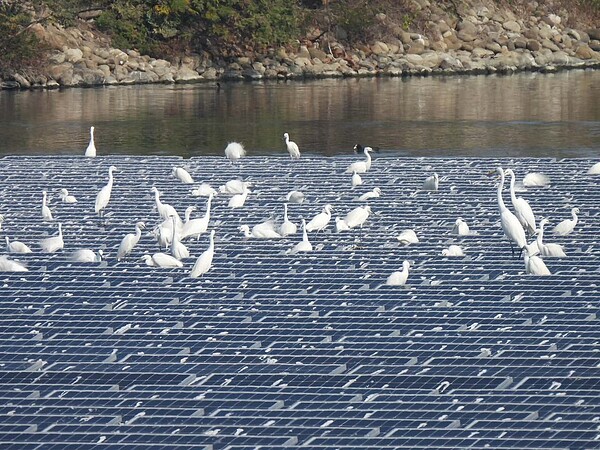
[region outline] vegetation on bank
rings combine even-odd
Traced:
[[[384,37],[388,31],[377,18],[382,13],[406,30],[426,32],[427,10],[421,10],[414,0],[29,0],[0,0],[0,77],[39,64],[44,50],[40,43],[27,29],[35,22],[53,21],[66,26],[73,25],[82,18],[93,19],[97,28],[110,36],[115,47],[136,49],[142,53],[160,57],[203,51],[222,57],[243,54],[304,39],[318,40],[328,33],[337,32],[336,39],[356,43]],[[589,24],[597,24],[600,17],[600,0],[554,0],[555,6],[568,10],[571,17]],[[523,13],[532,13],[532,3],[527,0],[494,0],[498,5]],[[434,0],[430,1],[453,14],[457,12],[462,0]]]

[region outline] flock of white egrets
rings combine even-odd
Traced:
[[[161,201],[158,189],[152,188],[158,213],[163,221],[151,231],[160,246],[169,249],[170,253],[161,252],[143,256],[142,260],[151,267],[180,268],[184,266],[183,261],[191,256],[183,241],[199,237],[208,231],[210,220],[212,199],[219,192],[232,195],[227,205],[231,208],[242,208],[250,192],[250,183],[239,180],[231,180],[217,190],[205,183],[192,190],[192,195],[208,197],[204,217],[190,218],[196,207],[192,206],[186,209],[183,221],[174,207]],[[526,273],[537,275],[551,275],[541,256],[566,257],[561,245],[543,242],[544,225],[548,224],[548,219],[541,219],[538,229],[533,211],[525,199],[516,196],[515,175],[512,169],[503,170],[500,166],[496,171],[500,177],[497,194],[501,226],[512,247],[514,243],[523,254]],[[295,190],[287,193],[283,221],[279,226],[271,219],[253,226],[243,225],[238,228],[246,238],[273,239],[289,236],[297,233],[297,225],[288,219],[288,203],[302,203],[305,197],[302,192]],[[324,231],[331,221],[333,205],[326,204],[321,211],[308,221],[302,219],[302,240],[288,250],[288,254],[311,252],[313,248],[307,233]],[[335,218],[335,231],[340,232],[362,227],[371,215],[370,205],[355,207],[344,216]],[[357,186],[362,184],[361,175],[371,170],[371,153],[378,149],[358,144],[354,147],[355,153],[364,152],[365,159],[350,164],[345,172],[351,174],[351,185]],[[197,259],[188,275],[194,278],[201,276],[210,270],[214,256],[214,245],[215,229],[210,231],[209,246]],[[135,233],[124,235],[117,252],[116,259],[120,261],[131,253],[140,240],[145,224],[139,221],[135,226]],[[110,201],[116,167],[111,165],[108,171],[108,183],[96,194],[95,211],[101,218]],[[39,240],[39,247],[43,252],[52,253],[64,248],[62,225],[58,223],[58,235]],[[99,262],[103,255],[101,249],[97,252],[87,249],[79,249],[70,254],[71,260],[78,262]],[[572,232],[577,225],[579,208],[572,208],[572,219],[562,221],[554,229],[554,234],[563,236]],[[411,263],[404,261],[401,270],[391,273],[385,284],[396,286],[406,284]],[[233,141],[225,147],[225,155],[233,164],[247,154],[242,144]],[[24,265],[5,256],[0,256],[0,271],[28,271]],[[526,186],[545,186],[549,181],[545,174],[529,173],[522,182]],[[8,253],[32,253],[31,249],[24,243],[10,240],[7,235],[6,240]],[[408,229],[399,234],[396,239],[405,246],[420,242],[414,230]],[[439,176],[435,173],[425,179],[420,191],[436,192],[439,188]],[[284,133],[283,138],[291,159],[301,158],[298,145],[290,140],[289,133]],[[183,183],[192,184],[194,180],[190,173],[182,167],[174,167],[172,174]],[[510,195],[514,213],[505,206],[502,193],[506,176],[510,176]],[[462,218],[457,218],[453,233],[463,236],[471,234],[469,226]],[[41,216],[44,221],[54,220],[47,203],[47,193],[43,190]],[[442,255],[451,257],[464,256],[464,250],[458,245],[451,245],[442,251]],[[90,127],[90,142],[84,154],[88,157],[95,157],[94,127]],[[365,201],[381,196],[381,189],[375,188],[355,199]],[[59,194],[63,203],[76,203],[77,199],[62,188]],[[600,175],[600,163],[596,163],[587,173]],[[527,236],[538,235],[531,243],[527,243]],[[0,214],[0,229],[4,218]]]

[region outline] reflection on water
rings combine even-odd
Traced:
[[[556,74],[520,74],[512,76],[353,79],[300,82],[239,83],[225,84],[219,93],[212,84],[114,87],[52,91],[0,92],[0,154],[82,154],[87,144],[89,125],[96,125],[96,144],[99,153],[180,155],[185,157],[203,154],[221,154],[228,140],[242,141],[252,154],[285,153],[281,134],[288,132],[304,153],[335,154],[347,152],[358,142],[413,156],[500,156],[583,157],[598,156],[600,145],[600,71],[570,71]]]

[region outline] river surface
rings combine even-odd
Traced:
[[[0,155],[45,154],[67,155],[82,154],[89,138],[89,126],[95,125],[97,154],[176,155],[187,157],[201,155],[221,155],[228,141],[242,141],[251,155],[285,154],[281,135],[288,131],[303,153],[331,155],[349,153],[355,143],[380,147],[386,152],[409,156],[600,157],[600,71],[576,70],[554,74],[524,73],[511,76],[465,76],[414,78],[383,78],[251,83],[223,83],[220,91],[213,84],[127,86],[47,91],[0,92]]]

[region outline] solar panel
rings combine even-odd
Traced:
[[[298,162],[281,157],[248,157],[234,164],[223,158],[129,157],[4,157],[0,165],[0,208],[3,236],[27,243],[34,253],[9,256],[26,264],[28,272],[0,272],[0,447],[34,449],[95,447],[100,444],[117,448],[343,448],[595,448],[600,437],[596,424],[600,419],[599,332],[600,282],[598,178],[584,174],[593,161],[530,158],[517,160],[377,157],[362,186],[352,187],[345,169],[355,158],[304,156]],[[228,208],[229,195],[220,192],[213,200],[209,230],[216,229],[214,266],[199,279],[188,276],[196,258],[208,247],[208,234],[184,242],[191,254],[182,268],[148,267],[140,257],[163,251],[149,231],[160,222],[151,188],[157,186],[163,202],[174,205],[179,213],[194,205],[193,218],[203,215],[207,199],[190,195],[195,185],[185,185],[170,174],[175,166],[185,166],[195,179],[218,187],[235,178],[253,184],[244,208]],[[522,258],[512,254],[499,222],[495,178],[488,173],[499,165],[513,168],[519,180],[530,171],[544,172],[551,180],[549,187],[517,189],[530,203],[538,219],[548,217],[553,225],[570,217],[572,206],[581,210],[574,233],[556,237],[547,226],[543,241],[564,245],[567,258],[544,258],[552,277],[526,275]],[[327,229],[307,234],[314,251],[294,254],[288,251],[301,239],[301,232],[279,239],[245,238],[238,228],[272,219],[281,224],[286,193],[301,189],[307,200],[287,207],[290,220],[297,224],[318,214],[326,203],[335,207]],[[366,203],[355,198],[375,187],[381,188],[382,196],[368,200],[372,213],[363,228],[336,233],[333,220]],[[95,195],[106,182],[108,166],[117,166],[111,200],[102,219],[94,213]],[[148,225],[132,255],[118,262],[115,255],[123,235],[133,232],[137,220]],[[38,241],[57,233],[57,223],[62,223],[65,249],[51,254],[41,253]],[[73,263],[68,254],[79,247],[103,251],[106,259],[99,263]],[[401,267],[403,259],[412,262],[406,286],[386,286],[387,275]],[[41,190],[48,191],[55,222],[41,221]],[[438,192],[420,191],[424,179],[435,171],[441,176]],[[407,227],[416,231],[420,243],[403,245],[395,238]],[[466,220],[473,233],[460,237],[451,231],[458,216]],[[452,244],[463,246],[465,257],[444,257],[440,251]],[[56,193],[66,187],[79,201],[63,205]],[[505,201],[511,207],[506,186]]]

